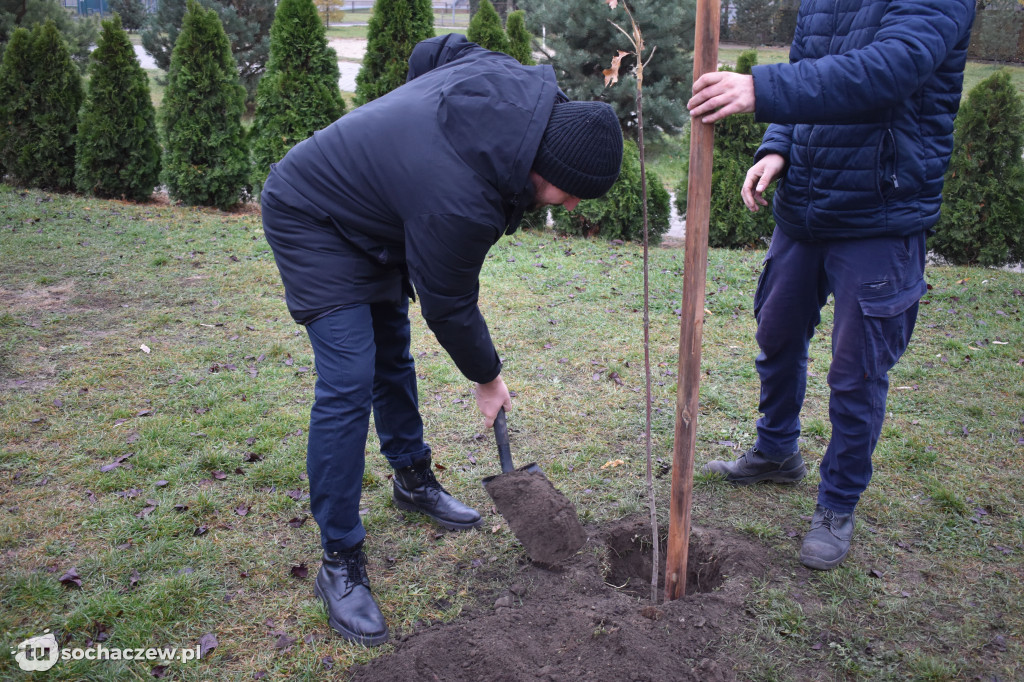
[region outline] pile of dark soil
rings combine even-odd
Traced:
[[[771,562],[767,549],[746,539],[717,530],[693,528],[689,550],[686,599],[654,605],[650,602],[651,544],[647,520],[633,518],[602,528],[588,528],[589,539],[583,549],[556,571],[526,563],[511,584],[481,597],[481,604],[450,623],[430,626],[402,637],[393,653],[351,670],[355,680],[500,681],[537,680],[571,682],[579,681],[666,680],[713,682],[735,679],[728,651],[719,647],[750,622],[743,609],[752,578],[762,575]]]
[[[485,487],[499,512],[505,519],[533,562],[550,567],[557,567],[572,557],[586,543],[587,535],[579,521],[576,508],[567,497],[561,494],[539,470],[535,472],[528,468],[505,473],[485,480]]]

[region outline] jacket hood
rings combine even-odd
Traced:
[[[438,93],[437,121],[442,134],[462,161],[506,197],[522,194],[527,186],[529,174],[555,102],[566,99],[558,87],[554,71],[549,65],[525,66],[507,55],[487,51],[457,33],[419,42],[410,58],[409,81],[431,72],[431,78],[443,79]]]
[[[421,41],[414,48],[409,60],[409,66],[406,83],[411,81],[422,74],[455,60],[474,49],[483,50],[476,44],[468,41],[464,35],[452,33]]]

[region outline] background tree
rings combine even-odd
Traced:
[[[408,60],[413,48],[419,41],[433,36],[433,15],[431,10],[429,27],[423,17],[424,3],[405,0],[375,0],[373,13],[368,26],[368,41],[361,68],[356,77],[356,104],[362,105],[387,93],[405,83],[408,67]]]
[[[29,29],[48,20],[52,20],[67,43],[71,56],[83,73],[86,67],[89,53],[99,34],[99,21],[94,17],[82,17],[68,12],[59,0],[0,0],[0,56],[15,28],[20,26]]]
[[[1001,70],[984,80],[971,90],[961,107],[955,123],[955,143],[945,181],[942,214],[934,235],[929,239],[929,248],[953,264],[995,266],[1024,261],[1024,161],[1021,156],[1024,145],[1024,104],[1007,70]]]
[[[779,0],[732,0],[732,5],[735,10],[735,16],[730,31],[730,39],[755,45],[761,45],[771,42],[774,30],[773,21],[779,10]]]
[[[252,181],[254,194],[258,195],[269,172],[270,164],[279,160],[296,143],[308,137],[315,131],[327,126],[346,112],[338,85],[339,73],[336,54],[328,45],[325,31],[312,0],[281,0],[271,32],[270,59],[266,73],[259,84],[254,122],[250,136],[254,162]]]
[[[608,240],[617,239],[638,241],[643,239],[642,200],[639,152],[636,142],[625,138],[623,160],[619,177],[606,195],[598,199],[581,201],[576,209],[571,213],[560,207],[553,209],[552,213],[555,229],[564,234],[592,237],[597,236]],[[647,168],[648,201],[648,236],[650,244],[657,244],[670,226],[670,197],[655,174]]]
[[[508,39],[502,26],[501,20],[490,0],[480,0],[479,8],[471,17],[466,34],[467,39],[489,50],[507,53],[509,49]]]
[[[711,201],[708,238],[709,246],[720,248],[745,248],[757,246],[773,232],[774,220],[770,207],[762,207],[757,213],[747,210],[739,195],[739,191],[767,128],[766,124],[755,122],[753,114],[732,115],[716,123],[714,141]],[[748,49],[738,56],[736,72],[748,74],[757,62],[757,52]],[[677,210],[681,216],[686,212],[688,182],[684,179],[675,190]],[[770,204],[775,189],[775,183],[763,195]],[[689,134],[684,137],[683,148],[689,148]],[[733,70],[724,66],[721,70]]]
[[[110,12],[120,15],[123,29],[127,31],[138,31],[144,26],[148,16],[148,12],[144,3],[140,0],[110,0],[109,5]]]
[[[80,191],[106,198],[121,198],[138,201],[149,197],[158,183],[161,153],[147,76],[139,64],[127,33],[123,30],[120,15],[114,14],[111,20],[103,22],[100,39],[91,56],[85,102],[81,110],[76,145],[76,166],[75,183]]]
[[[81,74],[71,59],[67,45],[53,21],[49,20],[42,24],[36,24],[30,33],[25,29],[16,29],[0,69],[0,100],[5,120],[0,139],[0,166],[6,170],[9,181],[26,186],[57,190],[67,190],[73,187],[78,111],[82,101]]]
[[[325,27],[329,28],[333,22],[340,22],[344,19],[345,13],[333,0],[317,0],[316,5]]]
[[[537,63],[532,56],[532,37],[526,27],[525,20],[525,12],[517,9],[509,14],[506,23],[506,33],[508,40],[508,54],[524,65],[533,65]]]
[[[592,0],[524,0],[527,24],[536,35],[542,25],[547,27],[547,42],[552,50],[541,60],[554,66],[561,88],[574,100],[602,100],[612,104],[624,129],[633,133],[626,136],[635,138],[635,104],[636,82],[624,60],[618,88],[604,88],[602,72],[616,52],[616,46],[627,47],[628,40],[608,20],[608,5]],[[690,95],[695,7],[694,0],[637,0],[629,5],[637,24],[643,26],[645,43],[657,49],[644,71],[643,92],[644,122],[647,135],[657,132],[677,132],[689,120],[684,106]]]
[[[275,13],[275,0],[201,0],[204,6],[215,10],[225,32],[230,38],[230,48],[237,65],[237,70],[250,102],[254,102],[258,81],[263,74],[269,55],[269,35]],[[186,0],[159,0],[156,13],[150,17],[149,23],[141,36],[143,47],[154,59],[158,67],[166,71],[170,68],[171,54],[182,26]]]
[[[245,89],[241,86],[227,36],[215,11],[203,8],[196,0],[188,0],[180,34],[173,50],[165,93],[159,117],[165,145],[162,178],[171,197],[187,204],[215,206],[225,209],[237,203],[243,195],[250,173],[247,150],[241,120],[245,107]]]

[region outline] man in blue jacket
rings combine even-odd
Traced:
[[[772,181],[780,181],[772,203],[776,227],[754,298],[761,391],[756,444],[735,461],[712,461],[704,468],[740,485],[764,481],[795,484],[807,473],[797,443],[806,384],[808,346],[828,297],[834,295],[833,356],[829,371],[831,439],[821,463],[816,509],[799,555],[803,565],[824,571],[839,565],[847,555],[854,528],[854,510],[872,475],[871,457],[884,420],[889,372],[908,346],[924,284],[925,236],[939,218],[942,186],[953,144],[953,122],[958,109],[975,4],[973,0],[805,0],[801,3],[789,63],[755,66],[750,75],[722,72],[704,75],[694,83],[690,114],[708,124],[734,113],[754,112],[756,120],[771,122],[740,193],[751,212],[767,204],[762,194]]]
[[[409,300],[417,295],[425,321],[463,374],[476,384],[476,402],[489,428],[500,409],[511,409],[510,394],[500,375],[501,364],[478,306],[479,274],[488,250],[504,234],[513,233],[527,208],[558,204],[572,210],[580,200],[603,196],[617,179],[622,157],[622,136],[617,117],[605,102],[569,102],[559,89],[551,66],[525,67],[508,56],[484,50],[455,34],[420,42],[411,57],[407,84],[353,111],[296,146],[271,170],[261,196],[264,228],[283,281],[288,309],[298,323],[305,325],[314,351],[317,379],[309,429],[307,459],[311,509],[319,526],[324,553],[314,590],[326,607],[331,627],[348,640],[376,646],[389,638],[386,623],[370,592],[362,546],[366,534],[358,514],[370,410],[384,455],[394,469],[393,496],[397,508],[424,513],[446,529],[463,530],[481,526],[481,515],[452,496],[433,477],[430,447],[424,441],[410,341]]]

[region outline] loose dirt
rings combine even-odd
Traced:
[[[583,549],[557,571],[526,562],[510,584],[481,592],[479,605],[450,623],[430,626],[402,636],[393,653],[352,669],[353,679],[371,681],[399,680],[576,681],[664,680],[717,682],[735,679],[724,643],[750,623],[743,604],[752,579],[762,575],[771,562],[767,549],[742,537],[717,530],[694,528],[691,536],[686,598],[654,606],[649,600],[652,557],[649,527],[645,519],[631,518],[603,528],[588,527],[589,538]]]
[[[579,521],[576,509],[572,502],[557,490],[543,474],[521,469],[501,474],[486,480],[485,487],[500,514],[505,518],[516,537],[523,545],[528,555],[534,562],[550,567],[556,567],[572,557],[586,543],[587,535]]]

